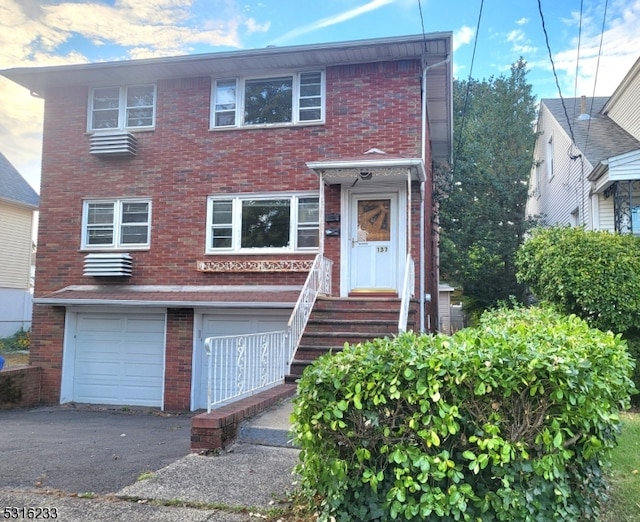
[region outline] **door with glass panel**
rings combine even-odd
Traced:
[[[349,260],[349,293],[397,293],[397,269],[399,219],[397,194],[390,194],[353,194],[350,199],[350,212],[349,235],[347,247]]]

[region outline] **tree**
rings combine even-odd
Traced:
[[[522,58],[511,67],[510,77],[501,76],[480,82],[476,80],[454,81],[454,169],[445,180],[445,193],[440,202],[441,271],[442,279],[461,287],[468,309],[477,311],[489,308],[501,301],[507,301],[513,296],[521,299],[524,288],[516,281],[514,259],[515,253],[532,224],[525,216],[529,177],[532,164],[535,135],[533,124],[536,117],[535,99],[526,80],[527,72],[526,63]]]

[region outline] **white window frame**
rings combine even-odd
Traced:
[[[135,84],[137,85],[117,86],[105,86],[92,88],[89,93],[87,117],[87,128],[88,132],[107,132],[117,130],[146,130],[155,128],[156,120],[157,92],[157,88],[155,84]],[[151,106],[152,111],[151,124],[149,125],[127,126],[127,115],[128,109],[134,108],[127,106],[128,89],[147,87],[152,88],[153,96],[153,102]],[[118,123],[117,127],[93,127],[95,92],[104,89],[119,89],[118,114]],[[148,105],[141,107],[149,107]]]
[[[206,254],[227,254],[231,253],[246,254],[260,254],[281,253],[302,252],[307,253],[319,251],[320,235],[320,211],[318,207],[318,223],[299,222],[299,203],[301,199],[314,198],[318,200],[318,206],[320,202],[319,194],[315,193],[276,193],[244,194],[209,196],[207,200],[206,243]],[[246,248],[241,247],[242,231],[242,202],[247,201],[261,201],[282,200],[289,199],[290,209],[289,236],[289,244],[285,247],[256,247]],[[232,237],[230,247],[213,247],[213,203],[222,201],[231,202],[232,222],[231,221]],[[303,229],[316,228],[316,224],[318,232],[318,247],[298,247],[298,231]]]
[[[555,177],[554,166],[555,157],[554,146],[554,140],[552,135],[547,142],[546,147],[546,162],[547,178],[549,182]]]
[[[325,71],[316,69],[293,72],[275,73],[263,76],[231,77],[212,78],[210,113],[210,129],[215,130],[226,130],[240,128],[251,128],[276,127],[325,123],[326,96],[325,79]],[[282,78],[285,77],[292,77],[292,121],[285,122],[250,124],[244,123],[246,82],[257,80],[267,80],[271,78]],[[319,119],[308,120],[300,118],[301,101],[309,98],[313,98],[317,96],[303,96],[301,89],[301,77],[306,74],[315,74],[320,74],[320,107],[315,106],[321,111]],[[234,103],[226,103],[235,107],[218,110],[218,82],[225,83],[235,82],[235,98]],[[234,112],[234,125],[216,125],[216,116],[219,112]]]
[[[151,199],[145,198],[128,198],[124,199],[88,199],[83,201],[81,250],[98,250],[102,251],[121,250],[147,250],[150,248],[151,234],[151,227],[152,205]],[[111,226],[113,238],[111,244],[89,244],[89,228],[90,226],[88,222],[90,205],[96,204],[113,204],[113,219]],[[128,225],[123,222],[123,211],[124,205],[130,203],[144,203],[148,205],[147,222],[132,222],[132,226],[147,226],[147,240],[143,243],[126,243],[122,241],[122,235],[123,227]],[[105,224],[106,230],[109,224]]]

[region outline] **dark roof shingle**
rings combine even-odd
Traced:
[[[602,161],[625,153],[640,149],[640,142],[628,133],[607,116],[600,113],[609,97],[586,97],[584,101],[585,114],[589,114],[590,118],[580,118],[581,112],[581,98],[565,98],[563,107],[563,99],[545,99],[541,100],[568,135],[572,136],[572,130],[576,146],[585,157],[594,167]]]
[[[34,190],[2,153],[0,153],[0,200],[4,200],[20,204],[34,208],[37,208],[39,204],[39,197],[35,190]]]

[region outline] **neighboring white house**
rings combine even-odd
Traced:
[[[32,272],[34,215],[39,203],[39,196],[6,158],[0,152],[0,337],[12,335],[21,328],[29,329],[32,313]]]
[[[640,234],[640,58],[610,97],[589,97],[541,100],[537,130],[538,136],[534,151],[534,163],[530,180],[530,191],[526,215],[538,217],[544,226],[560,225],[583,226],[590,230],[604,230]]]

